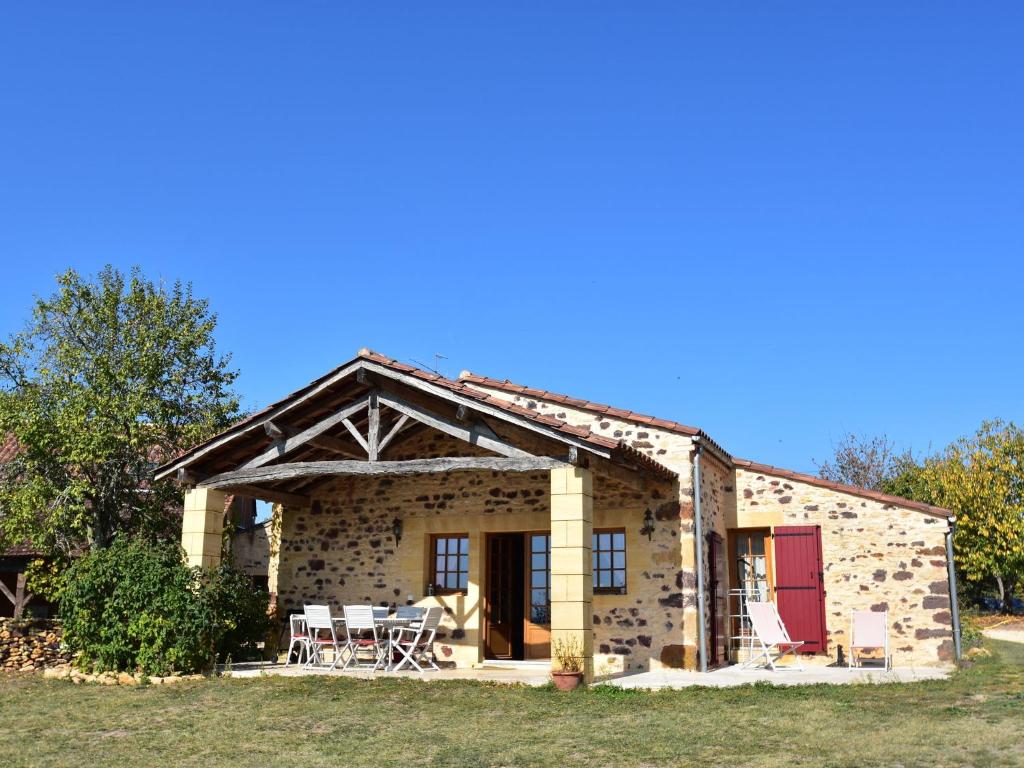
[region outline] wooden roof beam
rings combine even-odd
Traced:
[[[506,457],[527,457],[533,455],[495,437],[489,436],[475,424],[465,425],[444,417],[428,409],[407,401],[392,392],[382,392],[378,395],[380,403],[426,425],[469,443],[494,452]]]
[[[343,408],[291,437],[288,437],[239,467],[239,469],[249,469],[261,467],[285,455],[315,438],[322,436],[324,432],[345,421],[351,416],[367,407],[368,400],[367,396]]]
[[[510,472],[524,472],[548,470],[565,466],[568,462],[566,457],[449,457],[400,461],[332,461],[298,462],[236,470],[212,476],[203,481],[202,486],[216,489],[243,488],[269,493],[274,491],[263,491],[254,485],[260,483],[283,482],[312,477],[394,475],[406,475],[474,470]]]

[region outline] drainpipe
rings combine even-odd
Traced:
[[[957,661],[961,660],[962,653],[961,628],[958,605],[957,584],[955,568],[953,546],[953,537],[957,518],[953,515],[949,520],[949,526],[945,535],[945,540],[950,601],[955,657]]]
[[[695,559],[697,590],[698,622],[698,646],[699,668],[702,673],[707,672],[706,631],[706,607],[705,603],[703,538],[701,504],[701,458],[703,446],[699,443],[699,437],[694,437],[695,451],[693,467]]]

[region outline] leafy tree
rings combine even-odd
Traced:
[[[170,481],[152,482],[152,466],[226,427],[238,414],[239,402],[231,387],[238,373],[228,368],[229,357],[216,354],[213,333],[217,321],[206,300],[194,298],[190,285],[177,282],[170,286],[146,280],[137,267],[127,276],[109,265],[92,281],[71,270],[57,277],[57,290],[52,296],[37,300],[27,327],[0,345],[0,434],[14,434],[20,449],[14,459],[0,468],[0,544],[29,541],[58,559],[84,547],[101,550],[122,534],[154,540],[176,537],[181,493]]]
[[[1024,430],[1013,424],[997,420],[985,422],[973,437],[961,439],[949,446],[941,456],[926,462],[921,474],[933,501],[956,512],[957,522],[954,539],[957,565],[966,579],[978,582],[991,578],[996,580],[1004,606],[1024,579]]]
[[[897,453],[895,446],[886,435],[871,437],[849,433],[833,446],[834,456],[818,466],[819,476],[829,481],[882,491],[886,483],[914,462],[911,452]]]

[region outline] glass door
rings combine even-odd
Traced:
[[[526,580],[527,609],[524,631],[526,659],[545,659],[550,657],[550,534],[546,533],[528,533],[526,537],[527,559]]]

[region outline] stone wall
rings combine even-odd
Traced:
[[[678,473],[678,482],[670,493],[672,497],[655,509],[658,526],[667,525],[677,532],[678,544],[672,557],[678,569],[671,597],[679,612],[672,622],[673,626],[657,660],[661,666],[694,668],[696,664],[697,628],[696,580],[694,576],[695,550],[693,518],[693,498],[692,475],[693,441],[688,435],[626,419],[621,411],[606,408],[600,411],[578,408],[559,402],[545,400],[533,395],[520,394],[474,382],[473,386],[503,400],[559,419],[572,425],[589,427],[595,434],[622,441]],[[705,504],[705,515],[714,515]]]
[[[828,656],[821,661],[835,660],[838,644],[848,653],[850,615],[852,610],[885,610],[889,611],[891,654],[896,665],[939,665],[953,661],[952,627],[944,542],[947,521],[923,512],[761,472],[738,469],[736,526],[821,525],[825,579]]]
[[[437,643],[440,659],[467,665],[481,661],[482,601],[485,535],[490,532],[550,531],[550,480],[548,472],[504,473],[481,471],[388,478],[339,478],[315,489],[310,509],[283,509],[280,514],[280,556],[270,566],[272,591],[276,589],[281,616],[300,608],[306,602],[324,601],[339,611],[344,603],[442,605],[446,613]],[[634,671],[664,666],[665,646],[676,644],[683,613],[683,575],[680,564],[678,488],[654,481],[644,493],[594,474],[594,528],[622,528],[627,534],[627,595],[595,595],[593,601],[595,667],[599,675],[624,670]],[[470,584],[464,595],[426,596],[430,534],[466,534],[470,540]],[[427,432],[403,445],[392,458],[473,453],[473,447],[443,435]],[[650,538],[640,533],[646,508],[655,513],[655,529]],[[402,520],[403,536],[397,544],[391,529],[396,518]]]
[[[70,655],[61,650],[60,643],[61,632],[59,623],[53,620],[17,620],[0,618],[0,670],[5,672],[30,671],[70,663]]]

